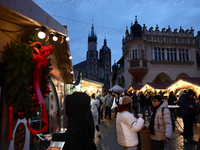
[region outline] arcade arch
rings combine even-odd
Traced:
[[[161,73],[160,73],[155,77],[154,82],[155,83],[172,83],[172,78],[171,80],[170,76],[163,72]]]
[[[176,78],[176,81],[181,78],[187,77],[191,77],[189,75],[185,73],[183,73],[179,74]]]

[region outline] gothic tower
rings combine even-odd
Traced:
[[[95,33],[94,32],[94,28],[92,23],[91,32],[88,36],[88,49],[86,58],[87,64],[87,69],[88,79],[94,80],[98,80],[98,58],[97,43],[97,37]]]
[[[105,89],[109,89],[110,85],[110,81],[109,83],[110,79],[111,65],[111,51],[109,47],[107,45],[107,41],[108,40],[104,39],[104,44],[100,50],[99,54],[100,56],[99,60],[100,62],[104,67],[104,85]]]

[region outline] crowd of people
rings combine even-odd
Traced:
[[[176,113],[169,110],[167,105],[172,105],[176,104],[180,106],[184,127],[183,138],[184,136],[184,143],[187,144],[188,142],[197,143],[193,138],[193,124],[195,121],[196,107],[200,108],[200,96],[197,103],[194,98],[195,94],[193,90],[190,89],[186,92],[183,91],[179,92],[179,99],[175,96],[174,92],[171,91],[168,97],[167,101],[163,99],[163,93],[161,92],[157,93],[156,90],[154,93],[148,92],[144,94],[143,92],[137,93],[136,91],[132,92],[128,91],[128,92],[117,93],[108,91],[104,97],[100,92],[89,95],[83,92],[74,92],[73,94],[66,97],[66,114],[68,118],[68,125],[67,130],[64,134],[57,133],[50,135],[45,135],[48,140],[61,141],[65,141],[65,148],[67,149],[73,146],[80,147],[84,150],[95,150],[96,148],[94,141],[94,132],[96,127],[99,139],[101,136],[99,124],[103,123],[103,119],[112,119],[112,110],[115,111],[117,136],[118,143],[123,147],[123,150],[136,150],[140,144],[139,135],[139,130],[149,130],[153,150],[164,150],[164,146],[168,144],[172,136],[173,129],[172,126],[171,114]],[[85,134],[88,132],[89,134]]]

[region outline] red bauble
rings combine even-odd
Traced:
[[[40,102],[38,100],[37,102],[33,102],[34,106],[35,108],[36,106],[36,108],[40,106]]]
[[[49,87],[48,89],[47,87],[46,92],[50,92],[51,91]]]
[[[33,85],[30,85],[30,88],[33,89]]]
[[[43,95],[44,98],[48,96],[47,95],[45,92]]]
[[[32,107],[31,109],[31,113],[35,112],[37,109],[36,107]]]
[[[24,117],[24,112],[23,111],[19,111],[17,114],[17,116],[19,119],[23,119]]]
[[[33,94],[32,99],[35,101],[38,99],[36,95],[37,94]]]
[[[48,79],[48,75],[47,75],[43,77],[45,78],[43,79]]]
[[[44,70],[47,72],[48,72],[48,69]]]
[[[48,88],[49,86],[49,84],[47,84],[44,86]]]

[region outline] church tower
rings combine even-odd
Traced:
[[[99,79],[98,74],[98,58],[97,43],[97,37],[95,33],[94,34],[94,29],[93,24],[92,22],[91,32],[88,36],[88,49],[86,58],[87,64],[86,62],[87,66],[87,71],[88,79],[94,80],[98,80]]]
[[[110,85],[110,80],[111,64],[111,51],[109,47],[107,45],[107,41],[108,40],[104,39],[104,44],[100,50],[99,55],[100,55],[99,62],[100,60],[100,65],[101,63],[103,67],[104,65],[104,85],[105,89],[109,89]]]

